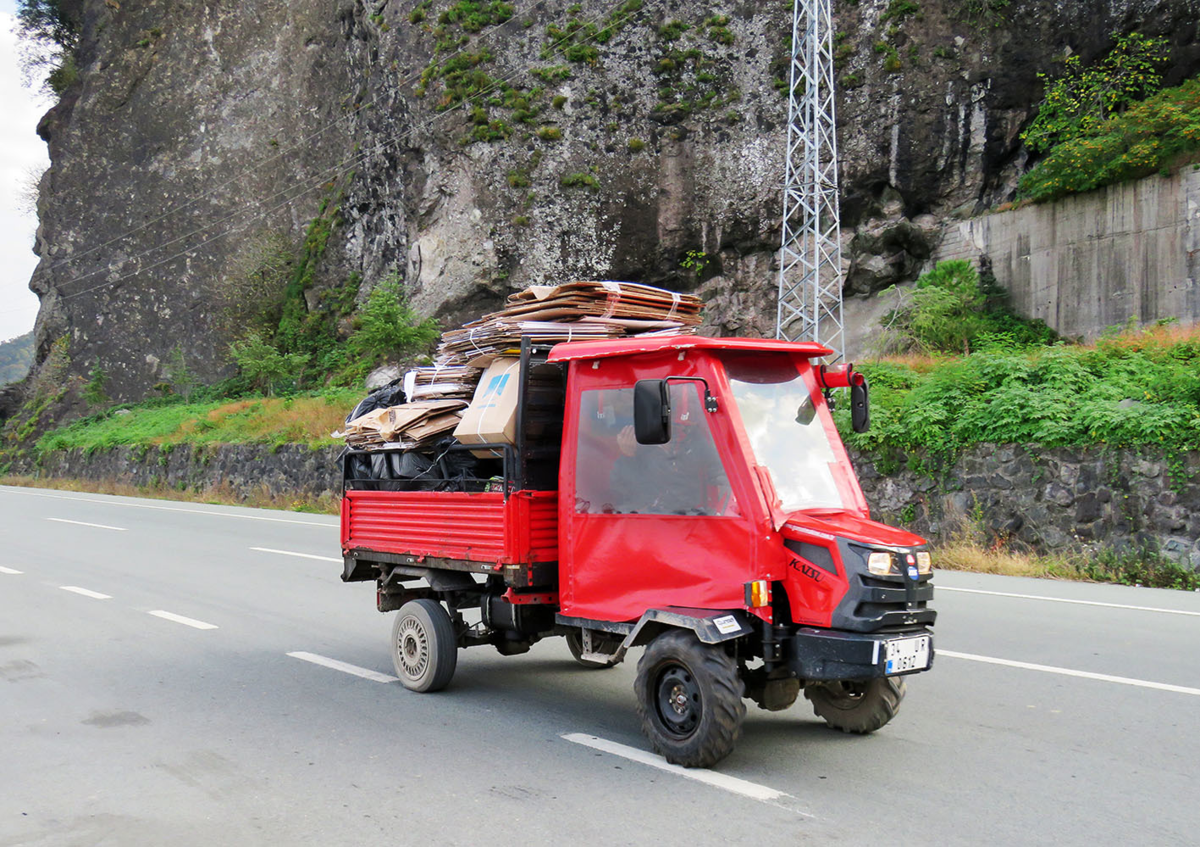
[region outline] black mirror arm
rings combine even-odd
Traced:
[[[704,387],[704,403],[706,412],[711,413],[716,413],[719,408],[717,400],[710,390],[708,383],[704,378],[698,377],[668,376],[666,382],[677,381],[691,381],[701,383]]]

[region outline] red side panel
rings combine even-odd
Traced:
[[[342,550],[361,549],[388,553],[506,564],[557,560],[557,492],[516,492],[506,500],[501,493],[407,492],[350,490],[345,493],[342,505]]]

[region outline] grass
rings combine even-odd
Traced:
[[[201,490],[181,490],[165,485],[149,485],[141,486],[120,482],[114,479],[92,480],[41,478],[22,476],[0,476],[0,485],[158,499],[173,501],[272,509],[319,514],[338,515],[339,501],[332,497],[313,497],[294,493],[282,494],[265,490],[240,495],[224,483]]]
[[[118,414],[115,409],[46,433],[37,442],[38,452],[69,449],[97,450],[126,445],[158,445],[242,443],[295,443],[315,447],[328,446],[339,443],[329,435],[341,426],[347,413],[362,396],[358,390],[340,390],[319,394],[280,398],[255,398],[197,403],[181,403],[127,407],[128,414]]]
[[[1049,555],[1040,555],[1015,550],[999,541],[985,543],[983,533],[967,529],[962,531],[947,541],[933,546],[934,569],[978,573],[1177,589],[1193,591],[1200,590],[1200,574],[1152,553],[1129,551],[1122,554],[1106,551],[1094,554],[1077,552]]]

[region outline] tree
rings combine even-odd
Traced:
[[[181,345],[177,345],[170,354],[165,365],[165,376],[173,391],[183,398],[185,402],[189,400],[192,393],[200,383],[200,379],[187,365],[186,358]]]
[[[354,354],[375,359],[397,357],[426,350],[437,340],[439,334],[436,322],[432,319],[421,319],[407,304],[397,272],[393,272],[372,291],[356,320],[357,327],[347,342]]]
[[[1043,152],[1059,144],[1093,132],[1110,117],[1159,90],[1162,79],[1158,71],[1170,54],[1167,39],[1132,33],[1118,38],[1114,47],[1102,60],[1085,68],[1078,55],[1068,56],[1064,62],[1063,74],[1049,86],[1035,119],[1021,137],[1030,150]],[[1039,74],[1039,78],[1046,79],[1046,74]]]
[[[230,350],[234,360],[242,374],[255,387],[273,396],[276,385],[286,379],[298,379],[299,374],[310,358],[307,354],[283,353],[256,333],[251,333],[243,342],[231,345]]]
[[[80,33],[79,4],[66,0],[18,0],[17,17],[17,33],[25,42],[22,59],[25,71],[30,80],[46,72],[43,84],[59,96],[78,76],[73,57]]]

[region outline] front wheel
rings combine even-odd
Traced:
[[[669,762],[687,767],[710,767],[728,755],[739,738],[746,708],[742,698],[743,688],[734,659],[719,645],[703,645],[690,631],[672,630],[657,637],[647,648],[639,663],[635,686],[642,728],[655,750]]]
[[[445,688],[455,672],[457,659],[457,642],[452,622],[445,608],[434,600],[422,598],[406,602],[400,609],[393,624],[391,644],[394,667],[404,687],[415,692],[433,692]]]
[[[830,727],[849,733],[866,734],[876,731],[885,725],[895,716],[906,693],[906,685],[902,677],[885,677],[867,680],[827,682],[805,686],[804,696],[811,701],[816,715],[824,719]]]

